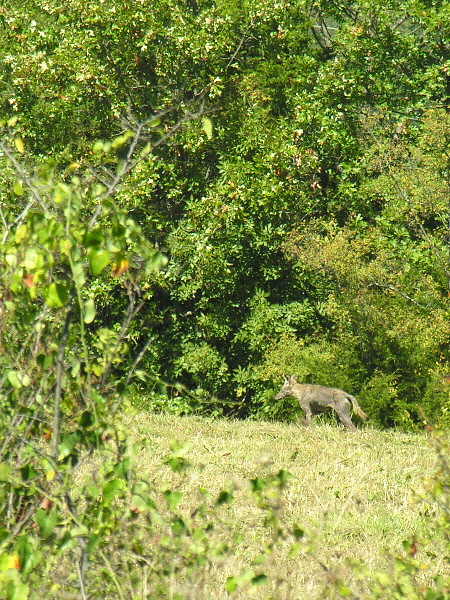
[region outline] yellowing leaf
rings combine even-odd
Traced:
[[[72,243],[70,239],[62,239],[59,244],[60,250],[62,254],[68,255],[72,247]]]
[[[125,259],[121,259],[121,260],[113,265],[113,275],[114,277],[118,277],[129,269],[129,261]]]
[[[30,289],[34,287],[36,285],[35,276],[34,274],[26,274],[28,275],[24,276],[23,281],[24,285]]]
[[[20,559],[18,553],[12,554],[4,554],[0,556],[0,571],[6,571],[12,569],[20,569]]]
[[[37,264],[39,258],[38,253],[35,248],[28,248],[26,252],[24,261],[24,265],[27,270],[31,270],[35,268]]]
[[[202,120],[202,127],[206,134],[209,140],[212,138],[213,130],[212,120],[207,117],[203,117]]]
[[[15,234],[15,239],[16,243],[20,243],[27,238],[28,234],[28,230],[27,226],[23,224],[18,227]]]
[[[14,141],[16,147],[19,153],[23,154],[25,150],[24,142],[23,142],[22,138],[18,137],[17,136]]]

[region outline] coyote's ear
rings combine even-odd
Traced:
[[[293,383],[297,383],[297,381],[296,377],[297,376],[291,375],[289,379],[290,382]]]
[[[287,385],[289,383],[289,379],[285,376],[284,377],[284,385]]]

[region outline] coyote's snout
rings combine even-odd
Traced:
[[[366,419],[367,415],[363,412],[354,396],[342,390],[319,385],[305,384],[298,383],[294,375],[286,379],[280,391],[275,397],[277,400],[287,396],[292,396],[298,399],[301,407],[305,413],[305,424],[310,425],[313,413],[321,412],[329,408],[333,409],[345,427],[355,430],[356,428],[351,419],[351,408],[361,419]]]

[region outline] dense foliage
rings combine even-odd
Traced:
[[[80,224],[73,239],[84,240],[79,263],[98,253],[98,277],[78,279],[91,314],[86,323],[86,344],[100,356],[117,336],[118,321],[129,300],[131,283],[117,276],[128,269],[126,250],[143,255],[135,238],[142,232],[149,244],[169,258],[166,267],[148,270],[139,297],[144,301],[137,324],[129,322],[120,357],[95,368],[101,379],[104,367],[126,382],[126,392],[141,406],[164,410],[284,418],[296,415],[292,405],[274,403],[273,396],[284,375],[295,373],[305,381],[343,387],[358,397],[376,425],[414,427],[422,422],[448,423],[450,418],[448,375],[449,298],[448,147],[449,115],[445,105],[449,82],[448,44],[450,24],[448,3],[431,0],[334,2],[315,0],[230,1],[194,0],[85,1],[7,0],[0,9],[0,116],[8,125],[10,145],[47,186],[57,185],[63,196],[72,177],[79,177]],[[56,309],[78,291],[66,281],[69,259],[60,261],[56,282],[49,275],[48,248],[39,255],[6,260],[14,280],[15,323],[5,341],[14,357],[18,330],[23,336],[41,309],[38,299],[59,289],[51,303]],[[93,233],[80,232],[110,182],[101,170],[125,159],[133,140],[129,124],[153,119],[144,139],[151,145],[114,191],[114,201]],[[2,221],[17,247],[30,239],[14,230],[29,197],[5,153],[0,174]],[[86,350],[80,354],[78,337],[68,338],[68,353],[78,374],[90,369]],[[34,211],[33,235],[39,236],[43,216]],[[62,331],[64,320],[57,310],[52,325]],[[54,238],[62,237],[60,216],[55,218]],[[119,139],[112,147],[94,141]],[[31,275],[45,290],[37,294]]]
[[[449,425],[449,241],[448,170],[449,4],[435,0],[382,1],[260,0],[4,0],[0,9],[0,413],[0,595],[10,600],[63,596],[63,582],[71,584],[67,597],[167,597],[174,572],[192,578],[215,558],[232,551],[233,543],[212,544],[212,512],[233,499],[231,490],[223,490],[214,505],[201,499],[188,521],[178,511],[180,490],[143,481],[133,465],[133,451],[116,416],[132,403],[153,410],[291,419],[298,414],[293,402],[276,403],[273,396],[284,375],[295,373],[301,380],[342,387],[357,395],[375,425],[415,428],[427,423]],[[301,539],[302,529],[283,530],[278,519],[279,497],[289,475],[282,470],[276,475],[252,480],[253,491],[273,533],[259,564],[265,561],[279,541]],[[228,594],[266,581],[260,570],[229,577]],[[165,463],[180,474],[187,466],[182,450],[177,445]],[[405,598],[419,566],[406,562]],[[418,589],[417,598],[445,598],[440,581],[435,594]],[[82,472],[95,456],[103,463],[94,473]],[[395,583],[384,577],[379,597]],[[448,491],[439,477],[437,495]]]

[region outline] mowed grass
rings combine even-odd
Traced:
[[[280,598],[302,598],[309,599],[334,597],[332,581],[337,577],[362,592],[347,561],[362,560],[372,571],[392,564],[389,554],[402,554],[402,540],[416,536],[420,539],[433,513],[433,507],[417,500],[426,479],[432,475],[436,461],[435,454],[426,434],[408,434],[392,431],[379,431],[367,428],[351,433],[338,426],[315,424],[308,428],[290,424],[206,419],[139,413],[123,417],[128,434],[142,448],[137,457],[140,476],[157,483],[160,490],[177,488],[184,492],[182,510],[187,516],[199,502],[198,488],[205,487],[213,498],[231,483],[236,487],[234,502],[221,508],[221,523],[214,535],[232,540],[234,535],[241,534],[232,553],[219,560],[202,576],[189,581],[172,580],[173,591],[194,598],[228,598],[225,586],[227,577],[238,575],[250,567],[270,575],[269,583],[253,590],[246,588],[233,597]],[[288,557],[288,550],[293,540],[286,540],[263,567],[256,567],[251,563],[270,539],[270,532],[263,524],[264,516],[251,494],[249,480],[275,473],[281,469],[287,469],[293,476],[282,496],[280,511],[282,521],[287,525],[297,524],[306,531],[303,550],[295,557]],[[175,439],[186,445],[184,453],[191,466],[182,478],[162,463]],[[423,580],[446,570],[436,540],[436,556],[431,558],[419,543],[417,558],[423,562]]]

